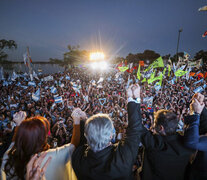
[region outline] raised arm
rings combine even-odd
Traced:
[[[202,151],[206,151],[207,147],[207,136],[201,136],[200,138],[199,133],[200,115],[204,107],[204,103],[202,104],[201,105],[197,99],[194,99],[192,103],[191,102],[191,106],[193,109],[195,114],[188,117],[190,118],[188,122],[187,127],[184,134],[185,145],[190,148],[193,149]]]
[[[207,111],[206,107],[204,107],[201,113],[200,117],[200,121],[199,132],[200,134],[204,134],[207,133]],[[196,98],[200,104],[203,104],[204,102],[204,95],[200,94],[201,93],[196,93],[193,97],[193,99]]]
[[[118,149],[119,147],[120,152],[122,155],[124,163],[131,163],[133,158],[134,159],[137,156],[139,144],[140,144],[140,136],[142,128],[141,116],[140,109],[140,89],[139,85],[133,85],[132,87],[131,85],[127,91],[128,101],[128,117],[129,121],[128,122],[128,126],[126,132],[126,136],[123,142],[119,144]]]
[[[75,108],[77,109],[74,109],[71,116],[72,116],[73,120],[73,131],[71,143],[72,144],[76,145],[75,146],[76,148],[79,144],[80,142],[80,121],[81,119],[85,119],[86,117],[85,111],[84,113],[80,108]]]

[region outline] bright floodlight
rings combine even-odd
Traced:
[[[105,56],[103,52],[92,52],[94,53],[90,53],[90,60],[94,61],[99,60],[104,60]]]

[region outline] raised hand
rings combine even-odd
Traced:
[[[200,94],[201,93],[198,93],[194,94],[194,95],[192,99],[197,99],[200,104],[203,104],[204,102],[204,95]]]
[[[191,104],[192,108],[195,113],[201,114],[202,111],[205,105],[204,103],[202,104],[201,105],[197,99],[194,99],[192,103]]]
[[[136,85],[133,85],[132,90],[134,99],[135,98],[140,98],[140,86],[138,84],[134,84]]]
[[[130,98],[130,97],[133,98],[132,87],[134,86],[132,85],[131,84],[127,90],[127,97]]]
[[[74,124],[80,124],[80,120],[83,119],[83,120],[87,118],[86,113],[79,108],[75,108],[72,113],[71,116],[73,118],[74,122]]]
[[[27,114],[26,116],[26,112],[22,111],[18,111],[20,112],[16,112],[13,116],[13,120],[16,124],[18,127],[20,125],[22,121],[26,118]]]

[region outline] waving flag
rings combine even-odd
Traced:
[[[157,80],[161,80],[160,81],[159,83],[161,87],[163,75],[162,72],[160,75],[156,77],[150,78],[150,80],[148,80],[148,82],[149,84]]]
[[[39,89],[34,93],[32,93],[32,99],[35,101],[39,101],[40,97],[40,89]]]
[[[98,85],[98,83],[102,83],[104,79],[105,78],[101,77],[100,78],[97,83]]]
[[[185,75],[188,71],[184,71],[179,69],[179,71],[178,69],[175,73],[175,77],[176,75],[177,77]]]
[[[125,67],[118,67],[118,69],[122,72],[124,72],[130,68],[127,66],[123,66]]]
[[[141,76],[140,69],[140,63],[139,66],[137,73],[137,77],[140,81]]]
[[[40,88],[38,88],[38,90],[34,93],[36,96],[40,96]]]
[[[155,71],[153,72],[152,72],[149,79],[148,80],[148,84],[152,83],[155,75]]]
[[[146,71],[147,71],[151,69],[152,68],[164,67],[164,65],[162,57],[160,56],[159,58],[155,60],[152,64],[149,65],[147,69],[143,70]]]
[[[56,92],[57,94],[57,90],[54,86],[49,89],[51,89],[51,93],[55,94]]]
[[[37,96],[34,94],[32,94],[32,98],[35,102],[38,101],[39,101],[40,97],[41,96]]]
[[[200,93],[204,90],[203,89],[201,86],[195,89],[194,90],[193,92],[196,93]]]
[[[145,77],[141,82],[142,82],[142,83],[147,81]]]
[[[201,82],[203,82],[203,79],[200,80],[193,83],[195,85]]]
[[[29,83],[28,81],[28,86],[32,86],[35,87],[36,86],[35,82],[30,81]]]
[[[55,103],[63,103],[62,97],[60,96],[56,96],[58,97],[54,97]]]
[[[163,76],[164,74],[165,76],[166,68],[164,68],[163,72]]]
[[[169,66],[168,64],[168,76],[170,76],[171,68],[170,64]]]

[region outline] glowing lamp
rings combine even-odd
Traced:
[[[91,61],[104,60],[105,56],[103,52],[93,52],[91,53],[90,54],[90,59]]]

